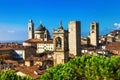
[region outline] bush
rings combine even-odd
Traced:
[[[6,71],[1,71],[0,74],[0,80],[33,80],[33,78],[27,76],[25,77],[17,76],[14,71],[10,70]]]
[[[56,66],[49,69],[48,72],[44,73],[40,78],[40,80],[120,80],[120,57],[118,56],[107,57],[103,56],[82,56],[80,57],[76,57],[75,59],[71,60],[67,63],[62,65],[63,64],[60,64]]]

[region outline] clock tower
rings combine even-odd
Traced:
[[[65,31],[62,25],[62,22],[60,22],[60,25],[58,29],[57,30],[53,30],[53,37],[54,51],[54,65],[61,64],[63,64],[68,61],[68,32],[66,29]]]

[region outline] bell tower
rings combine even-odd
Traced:
[[[32,20],[30,18],[28,25],[28,39],[33,39],[34,37],[34,24]]]
[[[99,36],[99,24],[96,22],[94,22],[90,24],[90,36],[89,34],[90,41],[90,45],[97,47],[99,43],[99,38],[98,40]]]
[[[68,61],[68,31],[64,30],[62,24],[62,22],[60,22],[60,25],[58,29],[57,30],[53,30],[53,37],[54,51],[54,65],[61,64],[63,64]]]

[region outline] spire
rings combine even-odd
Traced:
[[[60,25],[59,29],[63,29],[62,22],[63,21],[60,21]]]

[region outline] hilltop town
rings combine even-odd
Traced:
[[[112,31],[109,33],[102,36],[99,36],[99,29],[100,27],[98,22],[94,22],[90,23],[90,28],[89,35],[86,37],[81,36],[81,22],[79,21],[69,21],[68,26],[68,30],[65,30],[63,25],[62,24],[62,20],[60,23],[58,27],[58,29],[52,31],[53,38],[51,38],[50,33],[50,32],[41,22],[37,29],[34,29],[34,22],[31,20],[29,20],[28,25],[28,40],[23,41],[23,44],[19,44],[18,42],[6,43],[0,43],[0,70],[7,70],[11,69],[15,71],[17,75],[24,76],[28,75],[34,78],[37,78],[51,67],[54,66],[56,66],[58,64],[63,64],[67,62],[71,59],[75,58],[76,56],[89,55],[93,55],[102,56],[100,55],[106,56],[110,56],[115,55],[119,56],[120,54],[120,30],[116,30]]]

